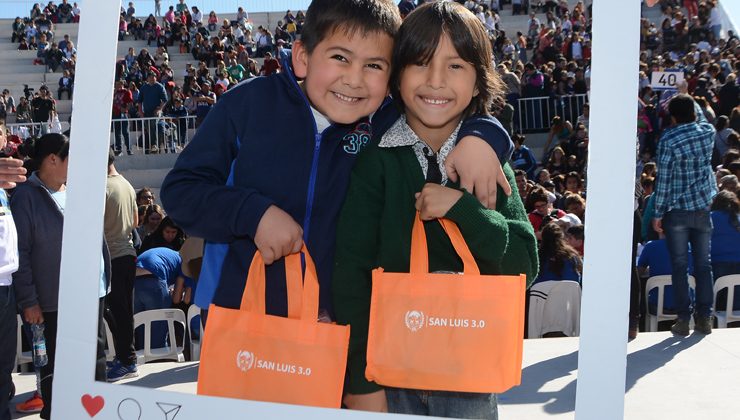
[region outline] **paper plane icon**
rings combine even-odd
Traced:
[[[174,404],[157,402],[156,404],[164,414],[166,420],[174,420],[177,415],[180,411],[181,405],[177,404]]]

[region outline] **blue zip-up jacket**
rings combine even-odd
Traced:
[[[305,243],[315,262],[320,282],[320,307],[332,315],[330,282],[333,267],[336,223],[348,187],[350,175],[357,154],[371,139],[371,127],[367,118],[351,125],[331,125],[319,134],[308,101],[287,66],[284,73],[251,79],[239,84],[223,95],[199,128],[192,141],[183,151],[162,185],[161,198],[168,215],[189,234],[206,239],[203,264],[195,299],[197,305],[206,309],[211,303],[230,308],[239,308],[249,266],[256,250],[253,239],[260,220],[267,208],[273,204],[290,214],[303,228]],[[493,117],[476,117],[462,125],[459,136],[474,135],[487,139],[503,163],[510,156],[513,146],[503,127]],[[266,309],[269,314],[287,316],[286,288],[282,260],[266,268]],[[373,128],[385,130],[398,118],[398,110],[392,106],[386,106],[373,116]]]
[[[13,275],[13,282],[18,307],[23,310],[38,304],[43,312],[56,312],[58,308],[62,237],[64,215],[52,196],[34,172],[25,183],[18,185],[11,198],[10,205],[18,235],[19,268]],[[105,288],[109,289],[111,276],[110,257],[107,244],[103,236],[102,241],[102,252],[104,264]],[[97,284],[101,279],[91,279],[91,285]]]

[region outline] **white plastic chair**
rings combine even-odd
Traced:
[[[21,316],[17,314],[17,338],[16,361],[15,366],[20,366],[27,363],[32,363],[33,361],[32,351],[22,352],[22,334],[23,322]]]
[[[561,332],[567,336],[572,337],[579,336],[580,330],[580,317],[581,287],[577,281],[569,280],[553,280],[534,284],[530,289],[529,298],[528,329],[528,338],[542,338],[544,334],[552,332]]]
[[[727,289],[727,303],[725,308],[716,308],[715,306],[714,314],[717,320],[718,328],[727,328],[728,323],[733,322],[740,322],[740,310],[733,310],[734,294],[735,286],[740,286],[740,274],[736,274],[732,275],[727,275],[717,279],[714,286],[714,302],[716,303],[718,292],[723,289]]]
[[[105,351],[106,357],[106,361],[111,362],[115,359],[116,355],[114,343],[112,333],[106,320],[103,319],[104,326],[105,328],[107,347]]]
[[[187,328],[189,333],[190,341],[190,350],[191,360],[195,361],[199,360],[200,356],[201,342],[203,335],[203,328],[202,317],[199,321],[199,330],[198,339],[194,338],[193,334],[192,325],[192,319],[201,314],[201,308],[194,304],[193,304],[188,308],[187,319]]]
[[[647,281],[645,289],[646,321],[646,329],[649,333],[658,331],[658,322],[676,320],[677,314],[668,314],[664,313],[665,286],[672,286],[672,275],[651,276]],[[656,314],[651,314],[649,308],[649,292],[653,289],[658,289],[658,300],[656,310]],[[695,277],[688,275],[688,282],[691,289],[696,289]],[[693,319],[691,319],[689,324],[693,324]]]
[[[136,350],[137,362],[138,365],[157,360],[172,360],[183,363],[184,359],[183,351],[184,347],[176,345],[175,322],[182,324],[184,332],[186,329],[186,318],[184,312],[179,309],[159,309],[140,312],[134,315],[134,330],[140,326],[144,326],[144,350]],[[169,346],[161,348],[151,348],[152,321],[166,321],[168,326],[168,338]]]

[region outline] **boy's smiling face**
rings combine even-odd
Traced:
[[[312,106],[334,123],[350,124],[376,111],[388,94],[388,86],[393,40],[389,35],[379,32],[364,33],[360,30],[350,33],[339,27],[322,40],[310,54],[300,41],[296,41],[293,50],[293,65],[296,76],[304,79],[304,89]]]

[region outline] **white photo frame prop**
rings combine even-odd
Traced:
[[[123,385],[112,385],[93,381],[97,329],[99,258],[104,207],[105,180],[116,52],[119,1],[86,1],[85,16],[80,22],[68,184],[68,196],[63,239],[53,416],[58,419],[108,419],[131,420],[163,418],[163,407],[172,407],[178,420],[200,420],[230,413],[261,419],[386,419],[391,415],[346,410],[326,409],[191,395]],[[586,234],[585,287],[582,309],[576,415],[578,419],[619,419],[623,417],[625,384],[627,313],[631,243],[632,221],[635,154],[636,107],[635,98],[638,64],[640,0],[618,1],[594,0],[593,53],[591,92],[591,139],[588,175],[590,192]]]

